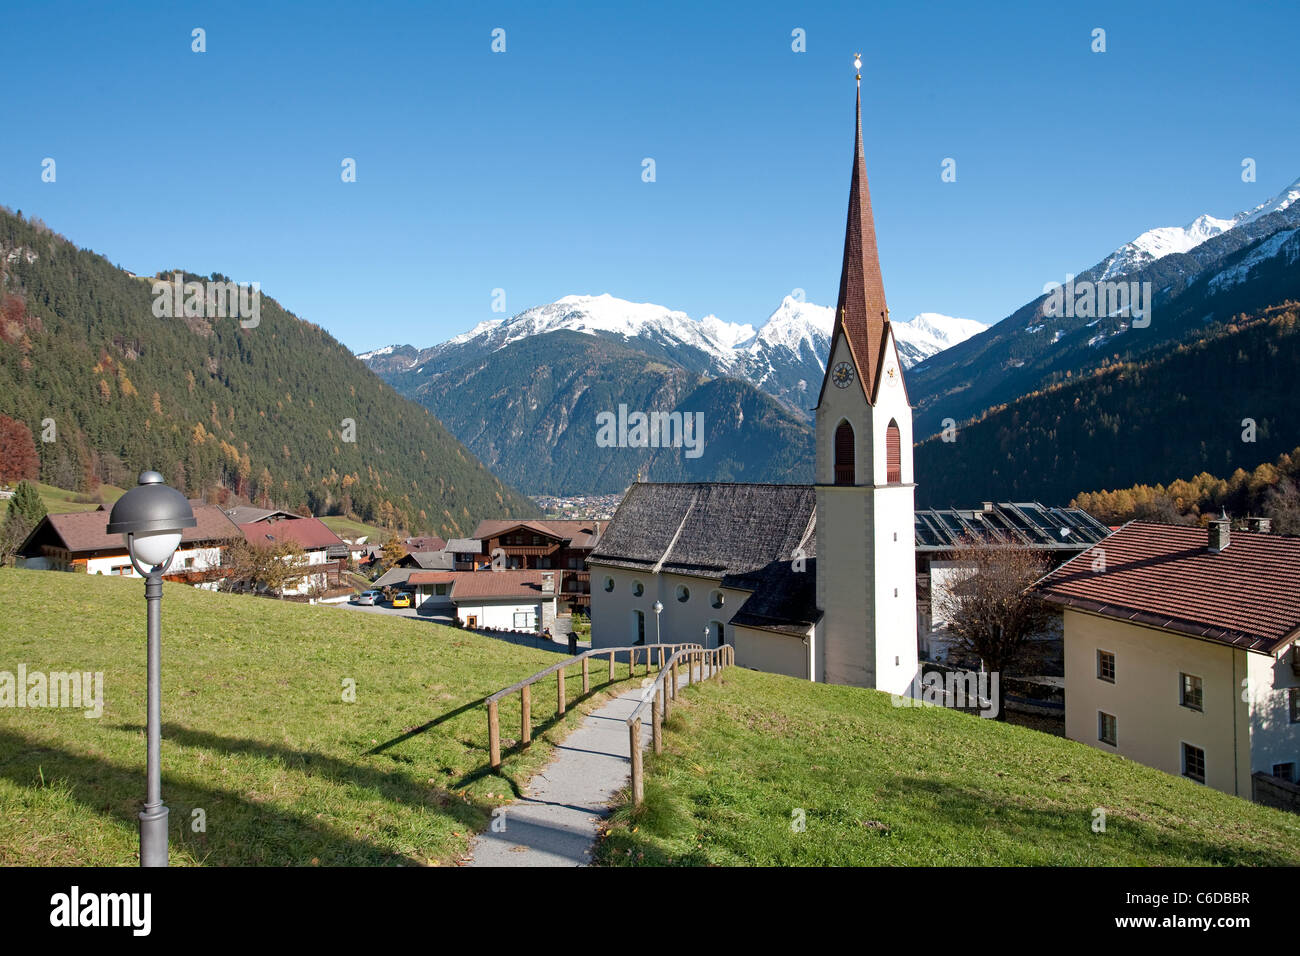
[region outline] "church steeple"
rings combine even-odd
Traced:
[[[842,336],[847,340],[860,382],[869,403],[874,399],[889,318],[880,268],[863,147],[861,112],[861,75],[857,74],[856,133],[841,278],[832,339],[832,353],[836,341]],[[860,69],[860,57],[854,64]]]

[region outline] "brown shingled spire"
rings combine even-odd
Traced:
[[[850,345],[859,378],[869,401],[874,395],[886,328],[889,320],[879,262],[862,141],[860,78],[859,74],[856,114],[857,122],[854,159],[841,278],[832,344],[842,333]]]

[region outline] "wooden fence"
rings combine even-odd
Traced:
[[[517,692],[521,699],[521,745],[527,746],[532,740],[532,685],[554,674],[556,678],[556,716],[562,716],[566,711],[566,669],[581,663],[582,694],[590,693],[590,663],[592,658],[608,657],[608,682],[614,682],[616,660],[619,655],[628,654],[628,678],[634,677],[639,657],[644,657],[645,674],[649,673],[652,658],[657,655],[661,666],[660,675],[656,680],[660,682],[670,654],[675,663],[683,653],[695,654],[701,660],[710,653],[697,644],[657,644],[624,647],[593,649],[561,661],[519,682],[497,692],[486,699],[489,735],[490,765],[494,770],[501,766],[501,753],[499,715],[499,701]],[[639,748],[634,748],[636,765],[640,762]]]
[[[652,746],[655,754],[662,753],[662,722],[670,715],[671,701],[676,700],[678,688],[678,662],[686,660],[688,676],[692,679],[698,664],[701,681],[716,677],[724,667],[734,665],[734,647],[727,645],[707,650],[695,645],[681,648],[666,661],[661,658],[661,667],[653,684],[646,688],[645,697],[628,718],[632,795],[633,806],[639,806],[644,796],[644,786],[640,740],[643,712],[648,705],[651,709]]]

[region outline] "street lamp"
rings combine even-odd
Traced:
[[[162,576],[170,565],[185,528],[197,526],[189,501],[180,492],[166,485],[161,474],[151,470],[141,473],[137,487],[126,492],[112,507],[107,528],[108,534],[123,534],[133,568],[145,578],[145,594],[147,605],[147,797],[140,817],[140,866],[166,866],[168,861],[168,810],[161,797],[160,752],[160,607],[162,592]]]
[[[656,616],[656,644],[661,644],[660,629],[660,615],[664,607],[660,600],[656,600],[653,605],[652,608]]]

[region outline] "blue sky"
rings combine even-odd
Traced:
[[[867,3],[813,5],[754,1],[728,9],[661,3],[612,8],[564,3],[448,6],[416,3],[211,4],[27,4],[6,9],[4,138],[0,142],[0,200],[139,274],[178,266],[250,281],[357,350],[395,342],[429,345],[492,317],[492,290],[504,288],[508,314],[573,293],[603,293],[758,325],[793,288],[820,304],[835,303],[853,142],[853,52],[863,51],[865,143],[887,294],[895,319],[928,310],[993,321],[1152,226],[1184,224],[1203,212],[1224,217],[1262,202],[1300,176],[1300,128],[1293,109],[1300,68],[1278,41],[1295,23],[1290,5],[1197,2],[1088,5]],[[357,160],[357,183],[340,182],[343,157]],[[207,53],[191,52],[191,28],[206,29]],[[1257,160],[1257,182],[1241,182],[1242,158]],[[1106,53],[1090,51],[1093,28],[1106,29]],[[40,181],[44,157],[56,159],[57,182]],[[941,161],[956,159],[957,182],[941,182]],[[506,53],[491,52],[492,29],[506,30]],[[793,29],[806,30],[807,53],[791,51]],[[657,182],[641,181],[643,158],[655,159]]]

